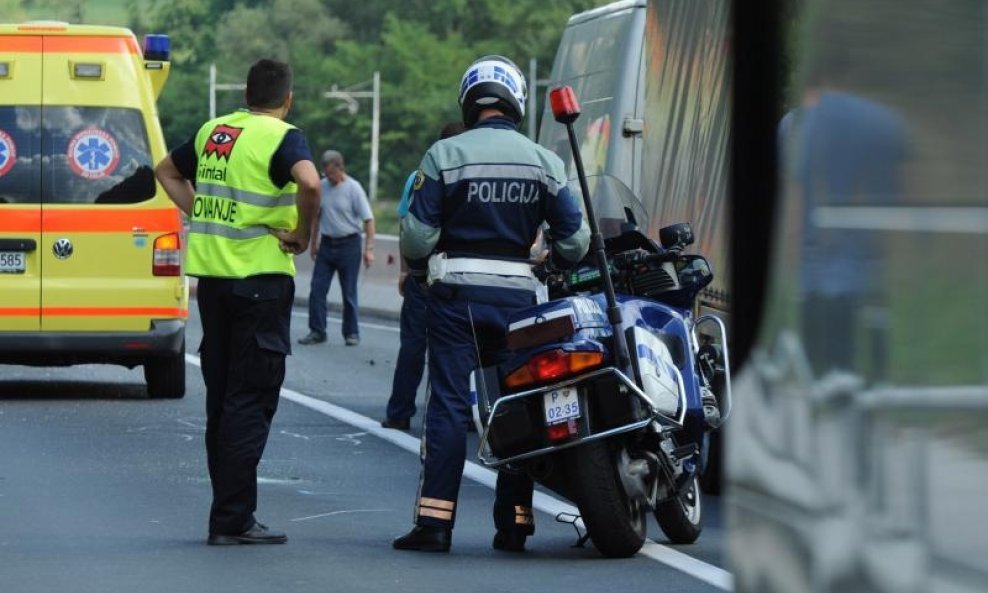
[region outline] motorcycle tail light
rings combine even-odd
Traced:
[[[585,351],[569,352],[557,349],[536,355],[529,360],[526,364],[509,374],[504,380],[506,388],[515,389],[537,383],[543,383],[561,379],[603,364],[604,356],[603,352]]]
[[[154,276],[177,276],[181,275],[181,258],[180,239],[177,232],[157,237],[154,241],[153,248],[153,262],[152,271]]]

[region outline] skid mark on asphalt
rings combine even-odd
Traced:
[[[337,405],[282,387],[281,397],[297,404],[345,423],[393,444],[417,456],[420,449],[420,440],[400,431],[382,428],[377,420],[372,419]],[[655,560],[725,591],[733,591],[733,575],[724,569],[707,563],[669,547],[647,539],[645,544],[638,554]],[[560,513],[580,514],[575,506],[537,490],[533,497],[533,508],[555,517]],[[494,490],[497,473],[468,460],[464,467],[463,476]],[[200,366],[199,357],[186,353],[186,359],[189,364]],[[579,527],[583,527],[582,522],[578,522]]]

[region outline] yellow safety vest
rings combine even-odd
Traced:
[[[189,229],[186,272],[193,276],[240,278],[261,274],[295,274],[293,255],[282,252],[277,238],[270,234],[270,229],[294,229],[299,221],[295,205],[296,183],[290,182],[280,189],[270,180],[269,173],[271,159],[287,133],[295,127],[275,117],[240,111],[206,122],[196,135],[195,148],[197,155],[196,192]]]

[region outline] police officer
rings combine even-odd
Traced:
[[[471,64],[463,76],[458,98],[467,132],[435,143],[424,156],[416,179],[409,213],[402,221],[400,249],[412,266],[422,267],[427,259],[429,320],[428,329],[431,393],[427,406],[422,452],[423,465],[412,531],[392,542],[396,549],[448,552],[466,451],[466,429],[470,421],[469,372],[479,366],[478,348],[485,364],[492,364],[503,353],[506,319],[513,311],[535,304],[539,286],[528,261],[529,250],[543,221],[551,226],[556,254],[570,261],[579,261],[588,249],[589,231],[577,203],[566,187],[565,167],[559,157],[531,141],[516,130],[524,115],[526,85],[522,73],[510,60],[500,56],[485,56]],[[524,551],[526,537],[535,532],[531,505],[533,482],[527,475],[502,472],[498,476],[494,516],[495,526],[494,549]]]
[[[202,323],[201,363],[206,389],[206,442],[208,467],[213,491],[207,542],[211,545],[285,543],[286,535],[260,524],[253,515],[257,505],[256,470],[268,436],[285,372],[285,356],[290,353],[290,316],[294,293],[294,255],[308,247],[311,226],[319,205],[319,178],[303,133],[284,121],[292,103],[292,71],[287,64],[264,59],[254,64],[248,73],[245,97],[248,108],[204,123],[193,139],[175,150],[156,167],[156,176],[173,201],[190,219],[186,265],[187,274],[198,277],[197,299]]]

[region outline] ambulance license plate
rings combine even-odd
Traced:
[[[545,419],[546,425],[551,425],[567,421],[568,419],[580,417],[581,413],[578,395],[578,390],[575,388],[563,388],[550,391],[544,394],[544,401]]]
[[[26,260],[24,252],[0,251],[0,273],[19,274],[25,272],[25,264]]]

